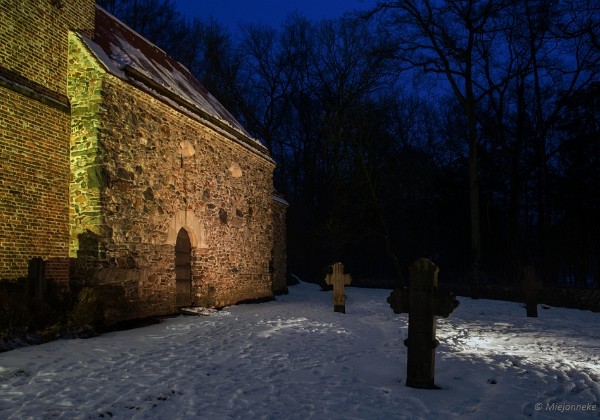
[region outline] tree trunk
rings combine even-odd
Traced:
[[[471,254],[471,296],[474,300],[479,298],[479,282],[482,253],[481,240],[480,217],[480,200],[479,195],[480,190],[478,160],[478,149],[477,126],[476,114],[475,109],[476,105],[473,90],[473,85],[471,72],[472,68],[470,61],[467,61],[465,80],[465,108],[468,126],[469,162],[469,187]]]

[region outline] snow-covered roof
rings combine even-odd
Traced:
[[[191,73],[186,67],[169,56],[162,50],[100,7],[96,5],[95,31],[93,41],[80,34],[88,47],[109,72],[162,100],[184,113],[194,114],[216,130],[239,142],[270,159],[268,151],[259,141],[251,137],[241,124],[222,105]]]

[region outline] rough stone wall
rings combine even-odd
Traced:
[[[69,256],[75,258],[104,259],[105,243],[98,243],[102,237],[110,237],[110,232],[104,231],[102,189],[108,182],[104,166],[104,159],[107,159],[104,147],[98,136],[101,123],[100,112],[102,101],[102,84],[106,72],[89,53],[76,34],[69,33],[69,48],[70,64],[68,70],[68,94],[71,105],[70,150],[70,209],[70,233]]]
[[[72,37],[72,100],[73,113],[72,160],[73,174],[71,187],[72,215],[71,253],[79,258],[81,282],[89,284],[107,284],[124,291],[132,315],[143,316],[174,312],[175,308],[175,239],[179,228],[185,228],[192,239],[192,290],[195,303],[202,306],[220,307],[242,301],[272,297],[269,263],[273,238],[272,191],[273,162],[200,122],[178,111],[156,98],[103,71],[89,57],[79,41]],[[114,317],[131,316],[123,312]]]
[[[283,294],[288,292],[286,277],[287,273],[287,260],[286,237],[286,215],[288,204],[282,197],[276,194],[273,198],[273,215],[274,237],[272,255],[272,289],[274,294]]]

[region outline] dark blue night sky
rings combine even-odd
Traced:
[[[236,32],[239,23],[263,23],[275,27],[279,27],[289,13],[296,12],[312,20],[317,20],[341,17],[345,12],[368,9],[374,6],[377,2],[376,0],[257,0],[253,1],[225,0],[202,1],[194,0],[175,0],[176,5],[183,15],[190,18],[195,17],[206,19],[211,16],[226,27],[232,32]]]

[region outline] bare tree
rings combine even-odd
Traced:
[[[478,77],[478,68],[481,64],[479,51],[486,48],[481,44],[486,36],[491,36],[496,30],[496,18],[507,6],[510,1],[474,0],[408,0],[406,1],[380,2],[377,7],[377,11],[383,11],[395,33],[391,34],[397,40],[399,48],[397,56],[404,68],[443,76],[453,93],[462,104],[467,126],[465,137],[468,145],[471,254],[471,273],[473,298],[478,296],[478,280],[482,254],[480,210],[480,184],[478,163],[479,143],[477,113],[482,91],[487,89]]]

